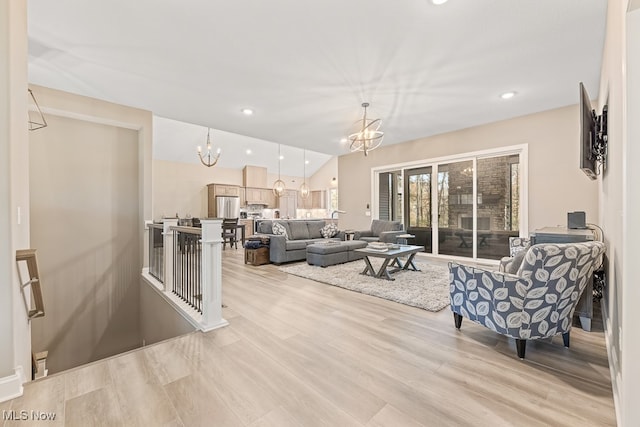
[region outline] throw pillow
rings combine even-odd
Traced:
[[[322,237],[326,238],[330,238],[335,236],[337,235],[339,231],[337,225],[333,223],[328,223],[321,229],[321,233]]]
[[[274,222],[272,226],[272,230],[274,235],[282,235],[288,240],[289,238],[287,234],[286,228],[281,224],[276,222]]]

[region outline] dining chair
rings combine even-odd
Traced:
[[[238,218],[224,218],[222,225],[223,251],[226,247],[226,244],[229,243],[230,247],[235,247],[237,250],[238,233],[237,235],[238,225]]]

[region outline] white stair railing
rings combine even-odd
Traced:
[[[164,279],[162,283],[150,274],[145,276],[161,293],[171,304],[186,315],[196,327],[203,331],[209,331],[229,324],[222,316],[222,219],[211,219],[201,220],[202,230],[189,227],[178,227],[178,219],[164,219],[163,230],[163,262]],[[185,243],[189,243],[189,250],[194,246],[193,238],[200,239],[197,243],[197,260],[193,256],[193,251],[186,255]]]

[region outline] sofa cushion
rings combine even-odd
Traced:
[[[397,221],[377,220],[372,220],[371,227],[372,234],[379,237],[381,232],[390,231],[402,231],[402,226],[401,222]]]
[[[272,225],[272,221],[267,220],[263,220],[258,223],[257,229],[257,233],[262,234],[274,234],[273,232]]]
[[[304,240],[287,240],[285,245],[286,251],[293,250],[306,249],[308,242]]]
[[[331,223],[327,223],[321,230],[321,234],[323,238],[329,238],[333,237],[338,234],[339,231],[337,226],[334,223],[330,222]]]
[[[288,225],[291,232],[288,237],[293,240],[310,239],[309,232],[306,221],[288,221]]]
[[[283,235],[288,241],[289,237],[287,231],[284,225],[278,222],[274,222],[272,225],[272,230],[273,234],[278,235]]]
[[[320,238],[322,238],[321,229],[325,226],[325,222],[323,221],[308,221],[310,222],[306,222],[306,224],[308,228],[309,233],[309,237],[313,239]]]

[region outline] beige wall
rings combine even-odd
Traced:
[[[152,117],[150,112],[33,85],[33,89],[50,124],[47,128],[31,133],[29,145],[34,147],[31,154],[31,199],[38,208],[33,219],[34,239],[31,246],[38,249],[39,262],[49,271],[42,271],[46,316],[40,320],[48,329],[38,331],[47,348],[54,369],[62,369],[70,363],[83,363],[139,345],[138,315],[139,277],[145,258],[143,254],[144,219],[151,217],[151,161]],[[44,176],[53,166],[66,168]],[[44,164],[40,164],[44,152],[49,158]],[[51,249],[54,245],[57,252],[50,257]],[[69,188],[75,188],[76,192],[70,195]],[[80,242],[72,241],[73,236],[79,238]],[[85,280],[80,283],[74,274]],[[69,335],[76,335],[72,343]],[[66,359],[57,363],[56,358]]]
[[[0,64],[0,331],[0,402],[21,392],[21,384],[23,380],[29,380],[31,364],[30,330],[20,289],[20,282],[15,265],[15,250],[30,247],[28,221],[29,215],[28,160],[29,156],[27,122],[27,26],[26,13],[27,9],[26,0],[0,1],[0,54],[3,59]],[[20,222],[18,216],[18,208],[21,212]],[[18,375],[21,368],[24,377]]]
[[[235,169],[216,167],[208,168],[199,164],[175,162],[160,160],[153,160],[154,169],[153,174],[153,219],[159,219],[163,216],[174,216],[177,212],[182,219],[188,214],[193,217],[206,218],[208,210],[207,185],[212,183],[243,186],[242,169]],[[289,176],[281,175],[281,179],[285,182],[287,188],[297,190],[302,183],[302,177]],[[278,174],[267,174],[267,185],[269,186],[278,179]]]
[[[132,349],[140,345],[139,316],[139,279],[142,266],[139,241],[138,131],[68,118],[48,115],[48,127],[30,136],[30,172],[31,242],[37,253],[47,316],[32,321],[32,341],[34,351],[49,350],[48,369],[53,373]]]
[[[141,338],[144,345],[148,345],[185,334],[197,330],[193,326],[166,301],[165,297],[161,296],[157,290],[143,278],[140,278],[140,322]]]
[[[177,213],[183,219],[187,214],[198,218],[207,218],[207,184],[214,183],[237,185],[242,185],[242,170],[214,167],[208,168],[199,164],[184,163],[159,160],[154,160],[153,185],[153,219],[159,219],[163,216],[173,216]]]
[[[528,227],[529,231],[546,226],[566,225],[568,211],[586,211],[587,222],[598,223],[598,200],[597,183],[590,181],[578,167],[579,153],[579,114],[576,106],[562,108],[421,139],[400,144],[383,146],[365,157],[362,153],[352,153],[338,158],[340,207],[348,212],[340,218],[342,228],[366,229],[372,218],[365,215],[367,204],[371,204],[371,168],[386,165],[438,158],[476,151],[523,144],[528,144],[528,168],[529,186]]]
[[[331,158],[314,173],[308,180],[309,185],[311,190],[323,190],[327,189],[331,187],[331,183],[333,178],[338,178],[338,158],[339,157],[335,156]]]

